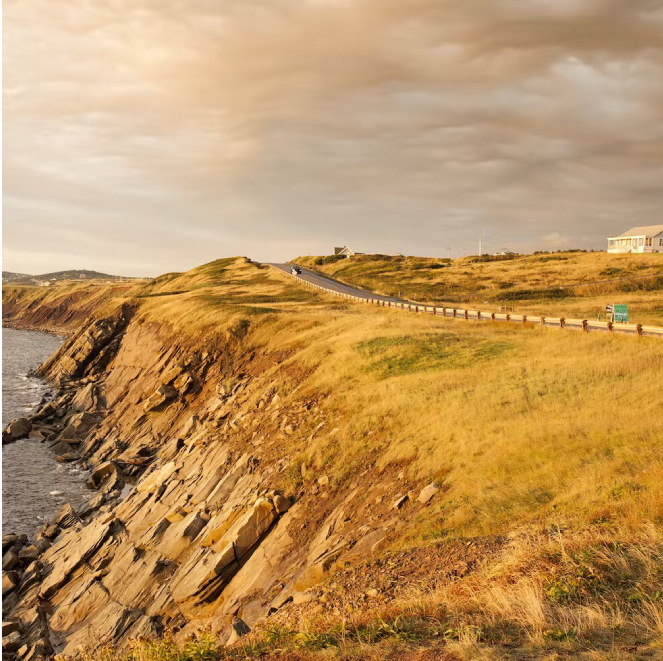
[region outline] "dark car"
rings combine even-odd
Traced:
[[[300,266],[294,265],[291,268],[291,274],[294,275],[298,275],[302,273]]]

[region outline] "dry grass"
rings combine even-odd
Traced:
[[[348,302],[305,289],[285,274],[236,258],[212,263],[184,274],[172,274],[126,289],[25,290],[32,306],[61,304],[65,293],[74,308],[99,305],[99,313],[108,313],[126,303],[135,309],[135,322],[167,324],[176,334],[203,348],[217,336],[232,340],[236,352],[277,354],[282,358],[263,378],[280,378],[277,387],[284,399],[296,390],[298,398],[315,397],[324,407],[328,423],[312,438],[315,418],[284,440],[280,452],[330,477],[333,484],[345,484],[365,472],[367,503],[374,488],[403,470],[409,483],[420,486],[435,478],[444,488],[429,507],[416,511],[398,543],[416,546],[438,538],[513,532],[522,528],[586,530],[579,536],[517,535],[500,563],[428,595],[414,594],[378,612],[363,610],[346,619],[292,624],[292,632],[274,632],[255,639],[255,653],[275,654],[279,644],[286,650],[273,658],[420,658],[412,651],[420,644],[440,658],[518,658],[509,645],[523,658],[554,659],[557,654],[588,658],[638,659],[628,649],[640,635],[649,642],[662,633],[660,539],[654,527],[663,524],[663,408],[661,404],[662,343],[656,339],[573,333],[536,327],[465,323]],[[174,641],[136,642],[135,660],[234,658],[254,654],[249,646],[222,654],[199,641],[183,651]]]
[[[516,312],[534,315],[565,316],[596,319],[599,313],[605,319],[605,304],[613,302],[629,304],[633,318],[637,323],[663,325],[663,253],[642,255],[569,252],[565,253],[516,256],[512,259],[482,262],[473,256],[450,261],[430,258],[367,255],[319,264],[322,258],[310,257],[296,258],[296,262],[318,270],[339,280],[387,295],[402,295],[409,299],[428,303],[456,305],[468,304],[479,305],[488,311],[498,309],[502,305],[514,306]]]
[[[218,646],[209,634],[182,644],[168,636],[158,641],[134,641],[125,659],[135,661],[238,659],[259,658],[291,660],[344,659],[541,659],[573,658],[596,659],[629,659],[656,658],[663,650],[663,546],[660,532],[646,526],[625,544],[602,532],[550,535],[520,533],[514,536],[496,561],[463,578],[442,583],[438,588],[425,592],[414,589],[398,598],[374,606],[348,607],[342,612],[325,612],[312,616],[292,614],[287,627],[264,618],[250,635],[229,648]],[[115,657],[112,650],[103,649],[85,657],[90,661],[109,661]]]
[[[301,429],[282,450],[340,483],[360,467],[370,467],[372,481],[395,465],[404,466],[409,479],[417,484],[444,474],[445,494],[410,528],[409,543],[445,535],[502,533],[524,522],[607,521],[635,528],[644,520],[663,522],[663,414],[660,379],[663,368],[663,343],[655,339],[564,332],[554,329],[460,322],[347,302],[303,288],[289,276],[239,257],[211,263],[184,274],[171,274],[126,290],[82,287],[65,292],[79,306],[100,305],[99,314],[130,303],[139,323],[163,323],[202,347],[220,337],[231,338],[248,353],[255,349],[287,356],[275,371],[303,375],[281,383],[281,391],[324,396],[326,409],[333,421],[308,441],[311,430]],[[56,288],[32,288],[33,301],[55,306],[64,294]]]

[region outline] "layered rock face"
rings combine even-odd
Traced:
[[[80,460],[90,471],[91,500],[77,513],[67,506],[40,531],[30,552],[20,559],[26,541],[8,539],[7,550],[18,557],[3,576],[5,616],[12,624],[11,653],[22,660],[109,643],[122,648],[130,637],[172,629],[183,636],[205,627],[229,638],[234,615],[252,626],[261,618],[268,617],[341,565],[376,551],[408,515],[392,507],[395,493],[372,499],[368,514],[364,489],[350,479],[348,484],[331,484],[327,476],[312,476],[302,485],[299,466],[283,448],[295,438],[312,443],[319,430],[330,423],[322,395],[299,396],[297,384],[306,376],[285,363],[283,351],[272,355],[230,337],[193,344],[189,339],[173,338],[166,328],[132,321],[129,309],[113,317],[88,321],[39,371],[60,386],[57,398],[29,420],[33,428],[40,427],[62,461]]]

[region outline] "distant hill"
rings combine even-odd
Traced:
[[[126,279],[121,276],[111,275],[95,271],[82,269],[78,270],[70,270],[34,275],[10,272],[6,271],[2,271],[2,284],[38,285],[47,282],[57,282],[67,280],[91,280],[95,279],[110,280]]]
[[[34,277],[27,274],[11,272],[7,271],[2,271],[2,283],[7,284],[23,278],[29,278]]]

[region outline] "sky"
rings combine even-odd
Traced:
[[[137,276],[187,269],[219,257],[243,254],[262,261],[280,261],[307,254],[329,254],[337,244],[359,251],[437,256],[478,254],[480,236],[484,252],[606,247],[606,239],[632,226],[663,223],[663,0],[140,0],[3,0],[3,269],[33,274],[77,267]]]

